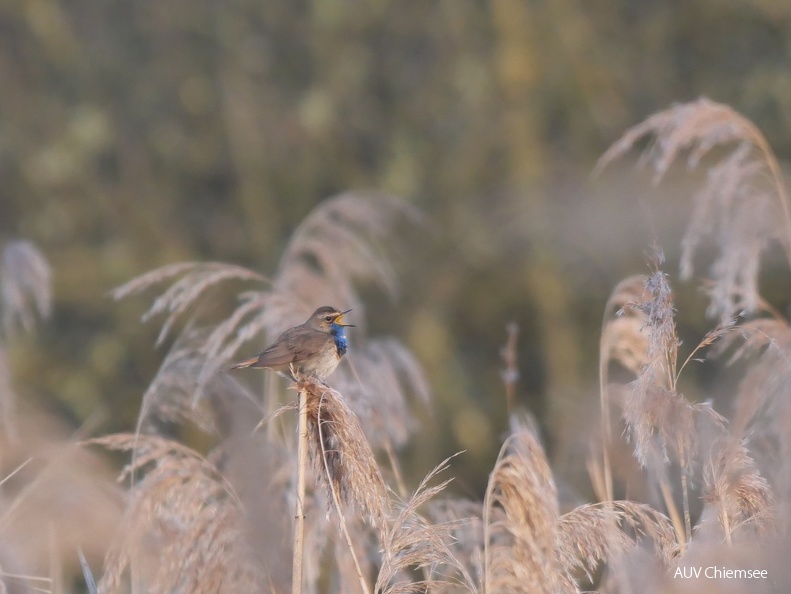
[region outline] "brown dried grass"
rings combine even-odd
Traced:
[[[375,594],[406,594],[423,592],[455,584],[469,592],[477,592],[473,579],[464,565],[455,555],[452,534],[460,521],[454,520],[438,523],[430,522],[418,512],[441,493],[453,479],[447,480],[435,486],[428,485],[438,475],[448,469],[451,458],[447,458],[426,475],[411,498],[400,506],[399,512],[390,522],[383,536],[382,549],[382,562],[374,589]],[[408,570],[424,570],[424,579],[407,579],[404,574]],[[440,567],[441,574],[434,576]]]
[[[711,156],[706,183],[693,199],[693,210],[682,244],[681,277],[692,277],[694,260],[708,238],[713,238],[718,251],[704,285],[711,297],[708,313],[721,321],[679,364],[672,298],[667,277],[659,270],[659,261],[644,282],[643,294],[636,298],[637,281],[633,278],[619,285],[608,303],[602,335],[600,362],[603,402],[609,398],[608,364],[613,360],[637,376],[624,399],[623,416],[634,443],[635,456],[643,465],[653,466],[658,453],[679,465],[684,508],[684,541],[675,554],[676,567],[716,565],[736,568],[757,564],[784,580],[782,568],[772,565],[772,547],[783,546],[788,527],[788,505],[791,483],[787,462],[791,453],[787,437],[791,419],[787,403],[790,340],[786,320],[759,295],[757,282],[761,255],[776,238],[791,255],[787,197],[776,159],[762,134],[748,120],[730,108],[704,99],[658,113],[631,129],[601,157],[599,168],[628,151],[645,135],[654,139],[642,157],[653,166],[658,183],[681,154],[689,150],[689,167],[694,168]],[[730,360],[744,368],[728,421],[708,406],[688,402],[679,392],[678,380],[684,368],[710,346],[711,355],[732,352]],[[642,580],[628,560],[635,555],[627,551],[626,561],[615,564],[604,587],[631,592]],[[687,497],[695,480],[702,482],[701,498],[704,506],[693,530]],[[672,573],[653,572],[655,591],[688,591]],[[667,473],[650,472],[645,480],[658,482],[669,505],[671,486]],[[612,317],[617,305],[628,315],[627,322]],[[738,318],[758,313],[772,315],[739,323]],[[589,557],[597,557],[593,540]]]
[[[60,422],[50,416],[23,411],[15,419],[17,436],[14,440],[0,439],[0,475],[0,566],[4,570],[0,577],[9,592],[63,591],[81,572],[75,551],[80,547],[89,559],[98,564],[115,532],[122,510],[122,493],[113,485],[111,469],[100,458],[75,445],[78,435],[69,435]]]
[[[576,584],[563,575],[555,553],[558,547],[556,527],[559,516],[556,487],[548,463],[538,442],[528,431],[513,435],[505,442],[491,475],[484,503],[484,594],[503,592],[526,591],[541,593],[577,592]],[[502,516],[495,513],[495,508],[502,509]]]
[[[322,383],[307,377],[298,382],[295,389],[305,392],[313,459],[316,466],[316,475],[321,479],[329,477],[344,503],[364,514],[374,526],[382,527],[390,506],[383,478],[359,421],[338,392]]]
[[[772,490],[768,482],[761,474],[743,442],[731,440],[718,450],[704,470],[704,489],[703,500],[715,509],[719,524],[726,541],[732,543],[737,529],[748,526],[758,532],[764,532],[771,527],[773,516],[773,497]]]
[[[267,587],[259,565],[252,556],[245,532],[245,518],[241,503],[233,489],[212,464],[192,450],[176,442],[153,436],[130,434],[118,434],[89,440],[87,444],[100,445],[110,449],[136,452],[133,461],[124,468],[119,480],[145,471],[144,476],[130,487],[127,505],[116,542],[107,552],[104,574],[98,584],[99,592],[114,592],[120,590],[122,576],[128,569],[134,591],[213,593],[223,592],[262,591]]]
[[[575,575],[581,570],[590,580],[601,563],[611,561],[639,546],[643,536],[647,536],[654,545],[663,563],[667,564],[678,547],[672,523],[664,515],[649,506],[629,501],[619,501],[579,506],[564,515],[560,514],[554,480],[542,448],[532,432],[517,428],[505,443],[491,476],[483,512],[485,553],[483,592],[487,593],[506,592],[580,592]]]
[[[774,537],[773,522],[785,527],[791,482],[786,389],[789,335],[783,319],[750,321],[736,327],[731,317],[742,310],[771,311],[758,295],[756,280],[760,257],[768,238],[779,237],[789,251],[787,218],[776,216],[785,196],[773,156],[754,126],[727,107],[703,100],[660,113],[628,132],[601,160],[602,167],[649,134],[657,140],[646,153],[660,179],[683,151],[689,150],[693,168],[716,147],[733,149],[711,167],[706,185],[698,195],[683,244],[682,273],[693,274],[692,262],[704,241],[714,236],[721,252],[712,266],[711,311],[722,320],[680,363],[672,290],[658,257],[649,274],[620,282],[606,304],[600,344],[600,367],[606,474],[603,503],[582,505],[561,516],[553,473],[535,432],[516,421],[492,471],[482,509],[440,498],[449,481],[429,486],[448,461],[429,473],[410,500],[394,505],[373,452],[385,450],[398,477],[396,450],[407,443],[415,425],[408,396],[429,403],[427,385],[417,362],[401,344],[389,338],[365,340],[365,316],[355,282],[371,282],[391,294],[396,293],[395,273],[382,242],[400,216],[414,216],[408,208],[380,196],[344,194],[319,206],[295,233],[268,288],[241,293],[238,306],[228,318],[203,330],[196,307],[210,290],[229,280],[261,282],[265,278],[235,266],[184,264],[163,268],[118,289],[117,297],[173,280],[147,313],[166,315],[161,340],[192,312],[194,321],[179,335],[144,400],[140,429],[149,421],[191,422],[223,439],[209,460],[174,442],[147,435],[108,436],[91,442],[135,453],[125,473],[141,475],[130,487],[121,537],[108,554],[101,591],[116,590],[128,570],[135,589],[162,591],[283,591],[289,580],[265,564],[248,528],[263,493],[285,517],[293,506],[294,451],[287,433],[254,436],[261,440],[235,459],[240,434],[222,430],[240,402],[256,415],[263,409],[215,372],[242,344],[264,333],[271,335],[302,321],[317,303],[332,302],[355,308],[359,327],[353,349],[333,379],[338,390],[306,378],[293,387],[305,394],[314,469],[304,500],[308,567],[305,587],[309,592],[369,590],[369,580],[375,592],[578,592],[584,579],[594,582],[599,568],[607,566],[605,587],[627,591],[635,581],[634,559],[649,558],[659,577],[670,566],[711,555],[722,560],[755,537]],[[723,349],[739,334],[746,338],[733,357],[750,364],[737,397],[730,435],[723,429],[728,422],[708,405],[688,401],[679,390],[679,377],[687,364],[725,336]],[[684,503],[684,524],[637,500],[613,501],[611,468],[612,412],[619,407],[636,460],[650,471],[641,478],[661,491],[672,516],[674,482],[678,480]],[[513,403],[517,357],[515,329],[505,351],[509,408]],[[230,483],[252,469],[266,476],[242,497]],[[705,507],[699,519],[693,518],[688,500],[699,478]],[[613,363],[634,379],[620,386],[609,383]],[[670,479],[671,462],[680,468],[680,478]],[[205,393],[212,408],[195,407]],[[289,527],[279,526],[270,533],[282,537]]]
[[[630,384],[630,392],[624,405],[623,414],[629,436],[634,439],[634,454],[643,467],[647,463],[650,447],[659,447],[664,458],[671,456],[681,465],[685,472],[690,472],[694,453],[698,450],[698,423],[706,422],[719,426],[724,425],[725,420],[707,404],[692,404],[678,392],[677,385],[679,375],[678,358],[679,341],[676,330],[672,294],[667,276],[657,266],[653,273],[644,278],[644,292],[637,301],[627,304],[624,309],[639,311],[646,324],[644,329],[647,333],[647,347],[644,361],[635,380]],[[722,333],[718,331],[708,335],[693,353],[714,341]]]
[[[682,242],[681,270],[682,278],[692,278],[694,257],[704,239],[712,236],[719,252],[711,266],[711,299],[709,313],[724,323],[743,311],[755,312],[761,300],[758,291],[758,276],[761,255],[772,238],[777,238],[783,245],[787,259],[791,264],[791,218],[789,214],[788,199],[775,155],[762,133],[752,122],[728,106],[702,98],[696,101],[677,105],[653,115],[629,130],[602,155],[597,166],[597,172],[633,148],[645,136],[653,138],[641,161],[651,164],[655,173],[654,182],[659,183],[675,160],[688,151],[687,166],[693,170],[716,147],[722,148],[725,154],[708,172],[707,182],[694,198],[694,209]]]

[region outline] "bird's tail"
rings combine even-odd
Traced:
[[[227,368],[228,371],[238,369],[254,367],[259,362],[259,357],[255,355],[255,357],[236,363],[232,365]]]

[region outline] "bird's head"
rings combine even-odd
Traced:
[[[313,314],[309,320],[309,325],[314,328],[326,332],[331,332],[332,326],[334,325],[342,327],[352,327],[355,325],[343,323],[343,316],[352,310],[340,311],[333,307],[329,306],[324,306],[317,309]]]

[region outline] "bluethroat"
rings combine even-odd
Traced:
[[[283,332],[274,343],[255,357],[234,364],[228,369],[251,368],[267,368],[296,380],[298,376],[310,376],[322,380],[332,373],[348,349],[348,343],[344,329],[354,325],[343,323],[343,316],[351,310],[340,311],[330,306],[324,306],[317,309],[306,322]]]

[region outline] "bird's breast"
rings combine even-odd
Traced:
[[[341,358],[337,347],[333,341],[328,341],[327,345],[309,359],[304,361],[301,366],[303,372],[309,375],[313,375],[321,379],[325,378],[333,372],[337,366]]]

